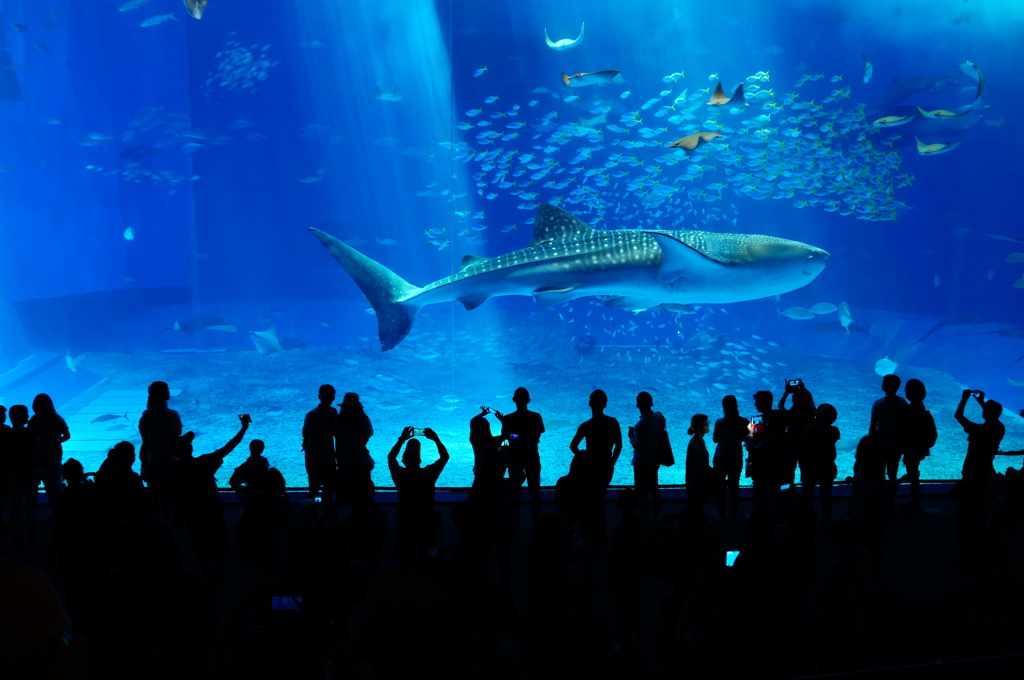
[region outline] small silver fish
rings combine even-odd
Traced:
[[[173,13],[169,13],[161,15],[156,15],[144,20],[140,24],[141,27],[149,27],[161,24],[170,20],[176,20]]]

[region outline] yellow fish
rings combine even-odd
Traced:
[[[920,155],[934,155],[944,153],[951,151],[960,145],[960,142],[954,142],[946,144],[942,143],[925,144],[915,137],[917,144],[917,150]]]

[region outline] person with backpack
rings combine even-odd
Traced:
[[[925,407],[926,388],[922,381],[915,379],[909,379],[905,387],[905,395],[909,403],[906,414],[906,445],[903,459],[906,470],[905,479],[910,483],[910,501],[901,507],[902,514],[909,519],[918,519],[920,515],[920,463],[930,454],[930,450],[937,441],[937,429],[932,415]]]
[[[634,488],[640,497],[639,510],[641,515],[647,515],[650,507],[654,519],[659,516],[661,504],[661,496],[659,486],[658,471],[662,461],[659,461],[659,451],[666,428],[666,421],[662,413],[653,411],[653,396],[644,390],[636,396],[636,405],[641,414],[636,425],[628,428],[629,440],[634,449],[632,464],[634,473]]]

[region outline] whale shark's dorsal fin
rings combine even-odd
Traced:
[[[534,230],[531,245],[533,246],[548,242],[562,240],[571,240],[584,238],[592,232],[592,228],[568,212],[550,204],[541,204],[536,208]]]
[[[465,255],[462,259],[460,269],[460,271],[464,270],[469,267],[486,262],[489,258],[473,255]]]
[[[671,282],[686,276],[702,278],[716,275],[726,264],[709,256],[704,252],[683,241],[678,234],[670,232],[644,230],[644,233],[654,238],[662,252],[662,259],[658,274],[658,280],[662,282]]]

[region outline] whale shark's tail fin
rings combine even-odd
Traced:
[[[403,340],[410,331],[419,307],[414,304],[406,304],[402,302],[415,294],[419,289],[406,281],[386,267],[364,255],[329,234],[314,228],[308,229],[349,274],[365,295],[375,311],[378,322],[378,332],[382,351],[390,350]]]

